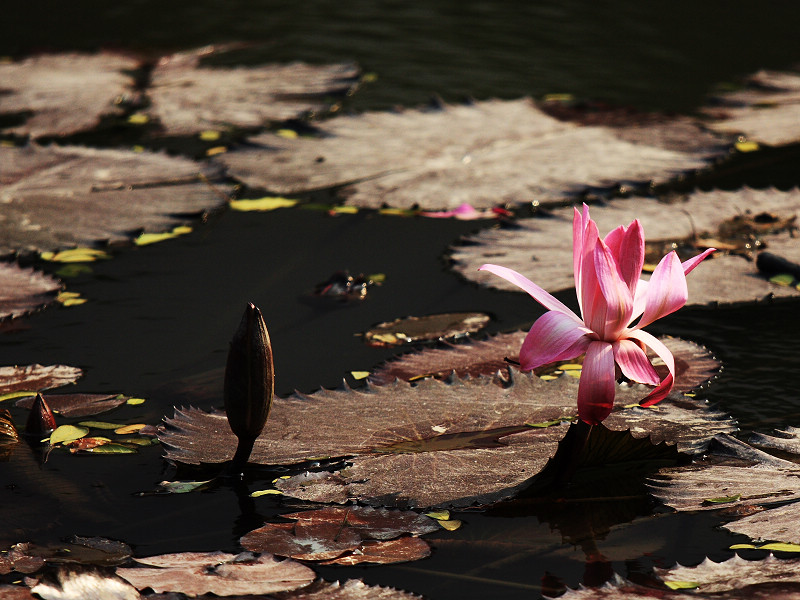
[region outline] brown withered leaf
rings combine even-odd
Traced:
[[[322,457],[347,457],[348,466],[339,472],[281,480],[277,486],[285,493],[308,500],[340,503],[354,497],[373,505],[412,507],[443,505],[462,506],[506,497],[545,466],[567,429],[557,423],[576,417],[577,380],[565,376],[546,382],[533,375],[512,371],[511,384],[503,388],[488,377],[446,383],[429,378],[413,386],[400,380],[385,386],[368,385],[362,389],[322,390],[310,396],[299,395],[275,400],[270,418],[257,440],[250,461],[261,464],[292,464]],[[631,429],[638,438],[650,434],[654,443],[666,440],[677,443],[680,450],[697,451],[716,431],[733,431],[733,423],[700,402],[678,396],[651,409],[627,408],[647,394],[644,386],[620,385],[617,394],[617,407],[605,424],[615,430]],[[236,445],[223,414],[180,409],[158,434],[170,460],[191,464],[229,461]],[[554,424],[550,427],[528,427],[527,423]]]
[[[120,55],[104,52],[96,54],[46,54],[30,57],[20,61],[0,63],[0,113],[33,113],[21,124],[5,128],[3,132],[34,137],[47,136],[64,136],[95,127],[103,116],[122,114],[122,109],[118,99],[132,93],[134,85],[132,76],[123,72],[138,68],[137,60]]]
[[[234,177],[252,186],[266,188],[280,194],[294,194],[311,190],[343,186],[341,194],[349,205],[378,208],[385,204],[399,208],[454,209],[464,202],[481,209],[503,204],[524,204],[535,200],[545,203],[570,199],[588,187],[612,186],[621,181],[634,182],[665,181],[681,173],[704,167],[708,151],[666,149],[643,140],[639,144],[626,141],[612,128],[571,124],[548,116],[528,99],[509,101],[491,100],[465,105],[449,105],[433,110],[411,110],[337,117],[319,125],[320,137],[287,139],[268,132],[250,139],[251,148],[226,153],[218,158]]]
[[[743,134],[750,140],[774,146],[800,142],[800,72],[759,71],[745,81],[745,89],[716,96],[713,104],[704,110],[713,120],[708,124],[713,130],[728,134]]]
[[[551,210],[551,218],[520,219],[514,229],[487,229],[463,239],[467,243],[452,247],[453,268],[467,279],[503,290],[522,291],[503,279],[478,269],[483,263],[494,263],[516,270],[550,292],[574,288],[572,265],[572,208],[557,208]],[[617,199],[603,206],[592,207],[590,213],[603,236],[617,226],[639,219],[648,242],[656,240],[681,242],[703,232],[716,232],[723,223],[741,213],[757,214],[766,212],[787,219],[800,213],[800,188],[788,190],[743,188],[736,191],[694,191],[686,199],[665,203],[646,198]],[[687,279],[689,295],[688,304],[750,302],[774,296],[797,296],[800,292],[793,287],[775,285],[759,275],[754,263],[743,256],[718,252],[714,257],[703,262]],[[791,231],[763,234],[760,238],[770,251],[794,262],[800,261],[800,247]]]
[[[45,560],[43,557],[29,554],[29,549],[30,545],[26,543],[22,543],[13,545],[7,552],[0,553],[0,574],[7,574],[13,571],[20,573],[29,574],[37,571],[44,566]]]
[[[776,431],[771,435],[757,432],[752,435],[750,440],[753,444],[763,448],[779,450],[791,454],[797,455],[797,460],[800,460],[800,428],[791,426],[787,426],[782,429]]]
[[[428,543],[420,538],[407,536],[396,539],[383,541],[369,540],[363,542],[357,552],[349,553],[331,560],[326,561],[320,564],[349,566],[367,563],[382,564],[392,564],[400,562],[409,562],[426,558],[431,555],[431,549]]]
[[[15,263],[5,262],[0,262],[0,315],[0,319],[17,316],[31,312],[55,301],[55,293],[61,288],[61,283],[52,277],[33,269],[21,267]]]
[[[370,586],[357,579],[348,579],[342,583],[338,582],[329,582],[318,580],[308,586],[292,592],[275,594],[276,600],[421,600],[420,596],[388,587]]]
[[[56,146],[42,147],[31,144],[24,147],[0,147],[0,161],[3,165],[0,181],[0,198],[3,202],[3,219],[0,223],[0,255],[33,251],[54,250],[74,246],[90,246],[96,243],[129,241],[139,231],[160,232],[189,221],[185,215],[201,213],[224,205],[227,185],[217,183],[214,190],[207,182],[219,180],[219,170],[187,159],[158,153]]]
[[[51,575],[43,578],[34,585],[31,591],[45,600],[69,600],[88,599],[119,600],[138,600],[142,597],[133,586],[122,578],[100,569],[93,567],[75,565],[61,566]]]
[[[26,391],[33,392],[29,403],[32,404],[36,392],[74,383],[83,373],[81,369],[64,365],[52,365],[46,366],[36,364],[32,365],[0,367],[0,394],[7,394],[15,392]]]
[[[256,128],[274,122],[303,117],[308,114],[329,109],[332,103],[330,96],[344,94],[354,89],[358,81],[358,69],[354,64],[314,65],[299,63],[230,68],[202,66],[201,59],[205,56],[218,52],[219,48],[211,46],[196,50],[178,53],[161,58],[153,69],[148,95],[152,103],[148,112],[158,119],[167,133],[180,135],[193,134],[205,130],[235,127],[244,128]]]
[[[519,362],[519,350],[527,332],[519,331],[495,335],[485,340],[479,340],[461,344],[450,344],[406,354],[385,363],[370,374],[369,381],[377,385],[383,385],[397,379],[413,381],[428,377],[444,379],[453,374],[460,378],[500,374],[495,379],[498,384],[508,381],[510,362]],[[705,348],[687,340],[666,336],[660,339],[673,353],[676,367],[675,390],[686,392],[703,385],[718,374],[721,363]],[[655,366],[662,379],[668,373],[666,366],[661,363]],[[550,364],[534,371],[538,374],[554,370]]]
[[[68,418],[81,417],[100,414],[124,404],[130,397],[119,394],[99,394],[79,393],[77,394],[42,394],[42,396],[53,412]],[[35,397],[26,397],[17,401],[15,406],[30,408],[33,404]]]
[[[297,589],[310,584],[316,577],[313,571],[305,566],[289,559],[279,561],[269,554],[258,556],[246,553],[236,555],[219,552],[186,552],[135,559],[137,562],[148,567],[115,569],[117,574],[140,590],[151,587],[155,592],[173,591],[192,596],[212,593],[221,596],[232,596],[240,594],[266,594]]]
[[[490,316],[483,313],[467,312],[469,313],[451,313],[401,318],[378,324],[364,333],[364,339],[367,344],[374,346],[390,346],[426,340],[433,340],[463,336],[480,331],[490,320]]]
[[[0,584],[0,597],[4,598],[4,600],[37,600],[37,596],[33,596],[29,588],[15,585]]]

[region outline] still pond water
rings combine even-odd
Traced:
[[[324,62],[354,61],[378,78],[358,91],[345,108],[359,110],[418,105],[437,95],[448,101],[564,93],[647,109],[690,112],[711,89],[761,68],[784,69],[800,61],[796,35],[800,6],[794,3],[697,2],[646,3],[618,2],[347,2],[201,1],[165,3],[143,0],[113,4],[79,1],[21,3],[0,22],[0,56],[22,56],[38,51],[124,49],[153,55],[216,42],[258,42],[235,57],[245,63],[297,60]],[[156,423],[176,405],[219,406],[226,347],[247,300],[263,308],[275,350],[278,394],[337,386],[350,370],[369,370],[394,352],[366,347],[355,334],[382,320],[447,311],[481,310],[495,317],[489,332],[526,328],[540,312],[527,296],[479,289],[447,271],[447,245],[486,223],[395,218],[368,213],[330,217],[313,211],[281,210],[265,214],[213,214],[189,236],[149,247],[121,249],[112,261],[96,264],[93,273],[68,283],[90,302],[78,307],[49,310],[21,321],[22,328],[0,334],[0,364],[63,363],[87,370],[75,391],[120,392],[149,399],[143,406],[120,409],[114,420]],[[433,537],[434,555],[429,560],[390,567],[319,569],[326,579],[360,577],[369,583],[400,587],[434,600],[495,597],[537,598],[546,573],[568,585],[601,581],[610,567],[622,575],[646,571],[652,564],[694,563],[709,555],[718,560],[732,555],[726,548],[742,539],[714,527],[720,522],[710,515],[652,515],[646,500],[611,512],[609,506],[581,507],[563,517],[530,510],[518,515],[464,514],[461,530]],[[73,534],[107,536],[133,544],[137,555],[194,550],[235,550],[238,536],[281,510],[275,500],[259,498],[256,516],[243,517],[233,491],[166,497],[134,497],[165,477],[159,449],[153,447],[134,456],[78,457],[55,453],[41,470],[24,451],[0,468],[1,545],[26,540],[45,542]],[[744,430],[800,423],[800,396],[794,382],[800,323],[797,301],[733,308],[685,309],[649,328],[654,333],[684,336],[709,347],[726,365],[721,377],[702,393],[713,403],[735,416]],[[306,301],[313,286],[340,269],[388,276],[361,305],[326,306]],[[776,164],[749,169],[718,180],[721,185],[798,185],[796,154]],[[599,551],[612,565],[585,562]],[[560,296],[572,305],[571,292]]]

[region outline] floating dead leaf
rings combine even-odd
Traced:
[[[469,280],[505,290],[520,290],[505,280],[478,269],[484,263],[500,264],[522,273],[550,292],[574,288],[574,276],[572,270],[572,208],[553,208],[550,218],[519,219],[514,229],[487,229],[464,239],[467,244],[453,247],[451,254],[455,270]],[[800,213],[800,188],[788,190],[744,188],[736,191],[694,191],[686,199],[667,204],[646,198],[617,199],[605,205],[592,207],[592,215],[603,235],[618,226],[639,218],[648,240],[689,240],[703,232],[715,232],[728,219],[740,213],[760,214],[766,212],[785,220]],[[749,302],[775,296],[796,296],[800,293],[796,288],[776,286],[759,276],[754,264],[742,256],[718,253],[701,265],[702,271],[687,277],[689,304]],[[800,246],[789,231],[762,235],[761,240],[771,251],[793,262],[800,262]]]
[[[800,73],[792,72],[760,71],[747,79],[745,89],[720,95],[714,98],[714,103],[704,111],[713,119],[708,125],[715,131],[730,134],[743,134],[747,139],[775,146],[794,143],[800,140]]]
[[[370,287],[381,285],[385,278],[382,274],[372,276],[368,276],[361,274],[354,276],[347,271],[338,271],[325,281],[317,284],[314,289],[313,296],[327,298],[340,301],[351,301],[364,300]]]
[[[329,582],[318,580],[308,586],[295,591],[281,595],[281,600],[421,600],[420,596],[391,588],[365,585],[362,580],[348,579],[342,583],[338,582]]]
[[[276,398],[264,431],[256,441],[250,461],[261,464],[294,464],[322,457],[347,458],[348,466],[339,472],[303,475],[275,483],[284,493],[307,500],[341,503],[352,497],[373,505],[422,507],[442,505],[464,506],[477,502],[491,502],[510,495],[545,466],[566,431],[566,426],[530,427],[526,423],[563,422],[574,418],[578,380],[565,376],[551,382],[513,371],[510,385],[501,388],[488,377],[445,383],[431,378],[414,385],[399,381],[383,386],[368,385],[360,389],[322,390],[310,396],[296,395],[287,399]],[[650,434],[654,444],[667,439],[683,451],[700,450],[716,431],[733,431],[733,423],[703,403],[678,396],[653,408],[626,408],[646,395],[645,387],[621,385],[617,392],[618,406],[605,423],[611,430],[631,429],[638,438]],[[237,444],[223,414],[180,409],[158,435],[170,460],[191,464],[220,463],[229,460]]]
[[[44,566],[45,560],[42,556],[32,555],[28,552],[30,544],[22,543],[13,545],[8,551],[4,551],[0,553],[0,574],[4,575],[13,571],[26,574],[34,573]]]
[[[0,262],[0,285],[4,291],[0,295],[0,319],[17,316],[31,312],[55,301],[55,294],[62,285],[59,281],[38,271],[21,267],[15,263],[5,262]],[[0,198],[2,198],[2,183],[0,183]]]
[[[496,379],[498,385],[508,380],[510,363],[518,362],[519,350],[527,332],[519,331],[506,334],[498,334],[487,339],[460,344],[450,344],[435,348],[426,348],[420,351],[406,354],[385,363],[368,376],[370,382],[380,386],[397,379],[414,382],[427,377],[445,379],[452,374],[459,378],[500,374]],[[720,363],[706,348],[689,341],[667,336],[660,339],[672,352],[675,359],[675,389],[685,392],[705,384],[719,373]],[[537,375],[548,374],[558,368],[563,369],[564,365],[546,365],[535,371]],[[658,359],[655,367],[661,378],[667,375],[667,367]]]
[[[19,250],[29,252],[55,251],[66,246],[91,246],[96,243],[131,241],[130,231],[161,232],[186,223],[188,214],[197,214],[225,205],[228,186],[216,182],[216,191],[207,183],[219,180],[220,170],[183,158],[156,153],[55,146],[41,147],[33,144],[23,147],[0,147],[0,161],[3,165],[0,187],[4,218],[0,225],[0,255],[7,255]]]
[[[68,54],[45,54],[28,58],[17,62],[0,62],[0,79],[3,83],[3,92],[0,96],[0,113],[33,113],[21,125],[4,128],[4,132],[36,138],[42,136],[64,136],[95,127],[105,115],[122,115],[123,108],[118,99],[132,96],[134,84],[133,78],[128,72],[138,68],[138,62],[130,58],[111,53],[83,54],[72,53]]]
[[[168,554],[135,559],[145,568],[117,568],[116,573],[139,589],[151,588],[157,592],[173,591],[192,596],[212,593],[221,596],[231,596],[239,594],[266,594],[297,589],[310,584],[316,577],[310,568],[289,559],[279,561],[267,553],[257,557],[247,552],[236,555],[219,552],[185,552],[187,553]]]
[[[417,537],[404,537],[386,541],[364,541],[357,551],[322,563],[328,565],[354,565],[366,563],[389,564],[419,560],[430,556],[431,550],[427,542]]]
[[[0,393],[5,395],[21,392],[27,392],[30,397],[28,409],[33,403],[37,392],[73,383],[82,376],[82,370],[78,368],[64,365],[52,365],[46,366],[35,364],[26,366],[0,367]]]
[[[67,600],[88,599],[119,600],[140,600],[141,596],[136,589],[127,582],[119,577],[98,568],[74,565],[59,567],[54,573],[43,578],[34,585],[31,591],[45,600]]]
[[[126,403],[127,397],[120,394],[99,394],[80,393],[76,394],[43,394],[43,398],[54,412],[64,417],[75,418],[99,414],[110,410]],[[29,397],[16,401],[16,407],[31,408],[35,398]]]
[[[454,209],[466,202],[478,210],[505,204],[525,204],[535,200],[546,203],[573,198],[588,187],[612,186],[621,181],[634,182],[664,181],[684,172],[704,167],[708,149],[663,149],[646,139],[633,143],[625,140],[613,129],[562,122],[547,115],[528,99],[509,101],[492,100],[465,105],[447,105],[439,109],[341,116],[319,124],[320,136],[289,139],[269,132],[250,139],[251,148],[229,152],[215,159],[226,165],[233,176],[253,187],[265,188],[284,195],[325,188],[340,187],[348,205],[379,209],[384,204],[399,208]]]
[[[19,436],[10,413],[7,409],[0,409],[0,447],[18,442]]]
[[[200,61],[204,56],[226,50],[212,46],[162,57],[153,70],[148,94],[152,103],[148,112],[158,119],[169,135],[196,134],[208,129],[247,128],[261,127],[271,122],[284,121],[302,117],[309,113],[327,110],[331,105],[329,99],[333,94],[344,95],[357,85],[358,70],[353,64],[313,65],[299,63],[253,67],[224,68],[203,66]]]
[[[471,312],[472,313],[450,313],[395,319],[394,321],[381,323],[373,327],[364,334],[365,341],[371,346],[391,346],[420,341],[459,337],[476,332],[483,328],[491,319],[488,314]]]

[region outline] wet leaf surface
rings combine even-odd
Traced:
[[[563,426],[531,427],[525,423],[559,422],[574,418],[578,380],[564,376],[550,382],[514,371],[509,387],[498,386],[490,377],[448,383],[429,378],[413,386],[403,382],[360,389],[321,390],[313,395],[276,399],[263,433],[256,441],[250,461],[266,465],[295,464],[324,457],[347,457],[348,467],[335,473],[313,473],[279,481],[276,486],[284,493],[307,500],[341,503],[355,497],[373,505],[408,507],[444,505],[464,506],[480,502],[491,502],[514,494],[517,488],[542,469],[556,449],[567,428]],[[653,408],[622,408],[636,403],[646,393],[644,387],[622,385],[617,392],[617,407],[605,424],[613,430],[631,429],[637,438],[650,434],[654,444],[664,440],[677,443],[681,451],[698,451],[716,431],[733,431],[733,422],[697,401],[677,396]],[[236,443],[223,414],[189,409],[179,410],[158,435],[170,460],[189,464],[218,463],[231,459]]]
[[[219,552],[187,552],[135,559],[139,563],[148,567],[116,569],[117,574],[140,590],[151,588],[157,592],[171,591],[180,592],[191,596],[211,593],[221,596],[231,596],[239,594],[265,594],[293,590],[310,584],[316,577],[313,571],[304,565],[288,559],[279,561],[267,554],[256,556],[246,553],[236,555]]]
[[[31,591],[45,600],[77,600],[81,599],[126,600],[139,600],[140,595],[134,587],[124,580],[103,570],[87,567],[70,565],[58,568],[33,586]]]
[[[252,186],[286,194],[342,186],[347,205],[378,208],[385,204],[398,208],[455,209],[466,202],[478,210],[504,204],[563,201],[591,186],[610,186],[620,181],[664,181],[678,174],[703,167],[709,150],[668,150],[643,140],[639,143],[626,142],[614,129],[565,123],[547,115],[528,99],[509,101],[486,101],[467,105],[448,105],[436,110],[409,110],[393,113],[368,113],[356,116],[341,116],[319,125],[320,136],[288,139],[268,132],[248,140],[264,149],[241,149],[218,157],[234,177]]]
[[[0,367],[0,394],[6,395],[22,392],[30,392],[30,397],[23,406],[30,407],[35,399],[36,392],[73,383],[83,374],[81,369],[64,365],[52,365],[46,366],[35,364],[33,365]]]
[[[743,134],[749,140],[771,145],[782,145],[800,141],[800,73],[789,72],[761,71],[746,79],[744,89],[717,96],[713,105],[707,108],[705,112],[713,118],[710,127],[716,131],[728,134]]]
[[[154,153],[70,147],[28,145],[24,147],[0,147],[0,161],[4,165],[0,181],[0,196],[3,200],[4,218],[0,225],[0,256],[18,251],[29,252],[53,251],[70,246],[88,246],[101,242],[129,242],[139,232],[161,232],[186,223],[186,214],[198,214],[224,205],[226,200],[219,194],[229,189],[225,185],[215,183],[215,190],[206,182],[218,180],[218,170],[187,159]]]
[[[453,374],[460,378],[500,374],[496,378],[498,385],[508,381],[510,364],[518,360],[519,350],[527,332],[519,331],[505,334],[498,334],[485,340],[477,340],[461,344],[450,344],[406,354],[385,363],[368,376],[372,384],[383,385],[398,379],[411,382],[428,377],[445,379]],[[664,337],[660,339],[673,352],[676,367],[675,390],[686,392],[703,385],[718,374],[721,363],[705,348],[687,340],[671,337]],[[535,371],[538,375],[551,372],[556,368],[552,365],[546,365]],[[655,366],[660,377],[665,377],[668,369],[663,364]]]
[[[452,248],[453,268],[467,279],[504,290],[520,290],[501,278],[477,270],[483,263],[494,263],[516,270],[552,293],[574,287],[572,268],[572,208],[556,208],[551,211],[551,218],[520,219],[514,229],[487,229],[464,239],[462,244]],[[744,188],[737,191],[694,192],[684,199],[669,204],[643,198],[617,199],[605,205],[592,207],[592,214],[602,235],[620,224],[639,218],[648,241],[662,240],[679,242],[692,238],[695,232],[701,242],[703,231],[717,239],[720,227],[725,227],[738,213],[770,213],[786,220],[800,213],[800,191],[796,188],[785,192],[775,189],[759,190]],[[759,274],[755,264],[743,256],[718,252],[687,278],[689,294],[688,304],[751,302],[774,296],[798,296],[798,289],[773,284]],[[777,232],[759,233],[751,239],[749,231],[742,241],[756,248],[756,240],[761,242],[760,246],[793,262],[800,262],[800,246],[790,230]],[[669,246],[659,253],[659,257],[671,250]],[[698,254],[698,250],[690,250],[689,254]],[[709,246],[719,240],[709,240]]]
[[[22,315],[43,307],[55,301],[56,295],[62,284],[57,280],[36,270],[21,267],[15,263],[5,262],[0,262],[0,284],[2,291],[0,295],[0,319]]]
[[[386,587],[370,586],[357,579],[348,579],[342,583],[336,582],[317,581],[310,585],[294,592],[284,593],[276,595],[277,600],[420,600],[420,596],[406,592]]]
[[[36,138],[42,136],[65,136],[94,127],[105,115],[119,115],[124,111],[117,99],[133,94],[133,78],[124,72],[138,68],[138,61],[121,55],[108,53],[91,54],[44,54],[27,58],[17,62],[3,62],[0,66],[0,79],[4,93],[0,95],[0,113],[33,113],[22,124],[5,128],[3,132]]]
[[[259,127],[274,122],[300,118],[308,114],[327,110],[332,106],[331,95],[343,95],[355,88],[359,71],[353,64],[313,65],[300,63],[230,68],[202,66],[201,61],[203,57],[219,50],[213,46],[196,50],[174,54],[161,58],[153,70],[148,95],[152,103],[148,113],[158,120],[169,135],[181,135],[199,133],[205,130]]]
[[[98,394],[81,393],[77,394],[41,394],[54,413],[67,418],[76,418],[100,414],[127,403],[128,397],[120,394]],[[36,398],[28,397],[16,401],[16,407],[30,408]]]
[[[397,345],[419,341],[458,337],[477,332],[489,323],[490,317],[486,313],[453,313],[401,318],[388,322],[381,323],[373,327],[364,333],[364,339],[367,344],[380,347]]]

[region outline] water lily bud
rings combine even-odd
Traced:
[[[255,440],[263,429],[269,413],[274,392],[274,373],[272,351],[269,335],[260,310],[249,302],[240,324],[231,342],[227,360],[224,383],[224,400],[229,426],[240,441],[233,462],[233,467],[237,469],[243,468],[249,457]]]
[[[41,394],[37,394],[36,398],[30,410],[25,429],[25,433],[30,436],[41,437],[45,435],[49,435],[56,427],[56,423],[54,415],[49,406],[43,398]]]

